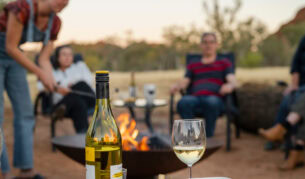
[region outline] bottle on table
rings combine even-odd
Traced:
[[[135,73],[133,72],[131,72],[131,77],[129,87],[129,100],[127,101],[131,102],[135,102],[136,98],[136,88],[135,77]]]
[[[87,132],[86,137],[86,145],[85,150],[86,154],[86,179],[122,179],[122,144],[121,135],[114,118],[112,112],[110,105],[109,94],[109,71],[96,71],[96,103],[94,115]]]

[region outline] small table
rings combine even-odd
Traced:
[[[151,123],[151,114],[154,108],[158,107],[162,107],[167,105],[167,101],[164,99],[154,99],[153,103],[147,103],[147,100],[142,98],[138,99],[136,99],[135,102],[128,101],[126,102],[122,100],[115,100],[112,102],[113,106],[118,107],[124,107],[128,108],[129,111],[131,116],[133,119],[137,119],[134,110],[134,108],[141,108],[145,109],[145,116],[144,120],[150,132],[153,133],[154,131],[154,130]]]

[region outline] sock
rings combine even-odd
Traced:
[[[304,146],[302,145],[296,144],[294,147],[295,150],[299,151],[303,151],[304,150]]]
[[[281,123],[285,129],[290,130],[291,126],[291,124],[287,121],[286,120]]]

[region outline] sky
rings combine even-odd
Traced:
[[[162,42],[162,33],[164,28],[173,25],[190,26],[192,23],[199,27],[205,27],[205,19],[203,9],[203,0],[70,0],[68,7],[59,14],[63,22],[62,27],[57,44],[61,44],[73,41],[85,43],[89,43],[104,39],[110,36],[126,37],[127,32],[131,31],[134,38],[140,40],[146,40],[152,42]],[[279,26],[294,17],[296,13],[301,7],[305,7],[305,0],[243,0],[243,5],[238,19],[244,19],[248,17],[253,16],[259,19],[267,25],[270,32],[276,31]],[[221,5],[232,5],[233,0],[219,0]]]

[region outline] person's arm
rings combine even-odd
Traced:
[[[41,50],[40,53],[39,57],[38,62],[42,70],[48,74],[53,74],[53,68],[51,63],[50,60],[51,55],[53,50],[54,44],[54,42],[50,40],[47,44],[48,45],[44,45]],[[50,75],[50,78],[55,82],[53,75]]]
[[[291,64],[291,70],[290,68],[291,77],[291,83],[287,88],[284,93],[285,94],[289,94],[291,91],[296,90],[297,90],[299,86],[300,75],[301,69],[299,68],[303,68],[301,64],[302,57],[304,53],[305,49],[305,37],[303,37],[303,38],[299,44],[299,45],[296,51]]]
[[[43,83],[49,90],[53,90],[54,88],[54,84],[52,80],[49,75],[42,70],[29,59],[28,59],[22,51],[18,48],[20,40],[21,40],[22,32],[24,27],[22,23],[19,21],[14,13],[10,12],[8,16],[7,28],[6,37],[6,52],[15,60],[25,68],[30,71],[37,75]]]
[[[224,95],[232,93],[233,91],[237,86],[238,85],[237,80],[234,74],[230,73],[232,74],[228,74],[226,77],[226,83],[221,86],[220,93],[222,95]]]
[[[297,72],[295,72],[291,74],[291,83],[284,91],[284,95],[288,95],[289,94],[293,91],[297,90],[299,88],[299,84],[300,76],[298,75],[301,75]]]
[[[173,94],[181,90],[186,90],[189,85],[190,85],[191,81],[188,77],[185,77],[184,79],[178,82],[172,86],[170,91],[171,93],[172,94]]]

